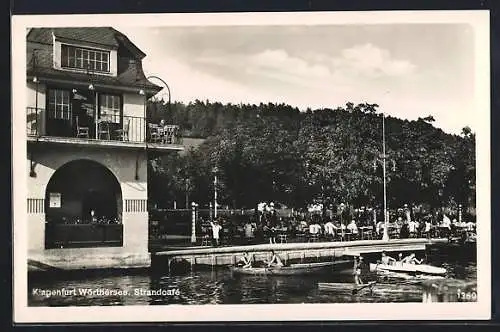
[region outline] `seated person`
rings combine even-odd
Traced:
[[[382,254],[381,259],[381,263],[385,265],[391,265],[397,262],[396,261],[394,258],[393,258],[387,255],[385,251],[383,251]]]
[[[324,229],[325,235],[332,237],[332,238],[335,237],[335,231],[337,227],[329,220],[324,225]]]
[[[271,258],[269,262],[267,263],[268,267],[280,267],[284,266],[284,265],[281,259],[274,251],[275,250],[271,250]]]
[[[238,264],[238,266],[245,268],[249,268],[252,267],[253,259],[253,255],[249,255],[246,251]]]
[[[379,235],[383,234],[385,226],[385,222],[383,221],[379,221],[376,225],[376,233]]]
[[[166,125],[166,124],[164,119],[161,119],[158,126],[159,128],[164,129]]]
[[[298,229],[303,232],[308,226],[307,222],[305,220],[301,220],[299,224]]]
[[[418,260],[415,256],[415,253],[412,253],[401,260],[402,263],[413,264],[421,264],[422,262],[422,260]]]
[[[440,225],[440,227],[444,228],[451,229],[451,221],[449,217],[445,214],[444,213],[442,221]]]
[[[467,231],[474,231],[476,227],[475,223],[471,221],[469,221],[465,224],[466,226]]]
[[[309,226],[309,233],[312,234],[319,234],[319,233],[321,229],[321,227],[316,223],[311,223]]]
[[[358,234],[358,228],[354,219],[347,225],[347,230],[348,230],[354,234]]]

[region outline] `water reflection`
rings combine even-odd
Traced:
[[[352,282],[352,276],[348,275],[330,273],[312,276],[268,276],[234,275],[228,268],[205,271],[197,271],[182,275],[161,275],[145,273],[134,275],[93,276],[55,279],[43,279],[29,278],[28,300],[29,306],[86,306],[184,304],[244,304],[285,303],[327,303],[350,302],[422,302],[422,289],[419,284],[406,281],[399,287],[385,287],[381,284],[374,293],[364,292],[354,295],[349,291],[326,291],[318,289],[318,282]],[[476,268],[475,257],[457,257],[448,253],[434,252],[429,257],[429,263],[446,267],[451,278],[469,281],[476,279]],[[48,290],[63,289],[75,289],[76,296],[52,296],[48,297],[32,293],[35,289]],[[93,290],[100,289],[120,293],[104,295],[95,293],[84,295],[84,289]],[[365,280],[374,280],[376,275],[368,275]],[[397,282],[389,279],[386,283]]]

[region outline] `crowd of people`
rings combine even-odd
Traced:
[[[256,210],[254,214],[236,222],[227,216],[219,216],[211,220],[200,220],[202,235],[206,238],[210,238],[214,246],[238,244],[278,243],[289,242],[343,241],[369,239],[381,239],[384,234],[386,225],[383,219],[377,220],[359,216],[350,216],[346,217],[315,214],[298,214],[284,217],[279,215],[278,210],[262,211]],[[475,232],[476,223],[471,220],[462,220],[458,222],[456,218],[451,219],[446,213],[439,216],[430,215],[416,215],[411,219],[408,214],[392,215],[392,219],[387,225],[387,232],[390,238],[433,237],[448,237],[455,236],[469,232]]]

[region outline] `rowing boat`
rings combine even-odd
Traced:
[[[387,281],[387,278],[392,279],[400,279],[412,281],[433,280],[437,280],[444,279],[447,277],[444,275],[433,274],[411,273],[397,272],[385,270],[379,270],[376,272],[383,274],[383,275]]]
[[[397,272],[417,274],[442,275],[446,274],[446,269],[441,267],[436,267],[431,265],[421,264],[413,264],[397,262],[391,265],[370,263],[370,271],[373,272],[381,271],[384,272]]]
[[[330,271],[334,266],[344,264],[352,264],[352,262],[347,260],[343,261],[324,262],[310,263],[298,263],[280,267],[276,266],[268,267],[251,267],[247,268],[243,267],[231,267],[231,269],[234,273],[250,275],[294,275],[309,274]]]
[[[351,283],[318,283],[318,289],[325,291],[333,291],[337,292],[342,293],[348,292],[354,295],[368,292],[369,293],[373,292],[378,293],[420,293],[421,289],[410,284],[382,283],[378,283],[374,281],[365,284],[359,285]]]
[[[318,289],[322,290],[335,291],[348,291],[354,293],[356,293],[362,290],[369,290],[374,288],[376,284],[375,282],[368,282],[370,283],[359,285],[358,285],[351,283],[318,283]]]

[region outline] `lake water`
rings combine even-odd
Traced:
[[[227,267],[211,270],[202,270],[172,276],[166,273],[152,274],[147,271],[139,273],[102,273],[91,275],[81,273],[73,276],[62,276],[32,275],[28,281],[28,306],[91,306],[114,305],[199,304],[255,304],[278,303],[336,303],[359,302],[422,302],[422,287],[411,280],[383,279],[383,283],[402,283],[397,292],[393,286],[385,288],[383,284],[378,287],[376,292],[362,292],[353,296],[350,291],[327,291],[318,289],[318,282],[352,282],[352,275],[329,273],[311,276],[255,276],[235,275]],[[430,264],[446,267],[448,273],[447,278],[469,281],[477,280],[475,250],[447,249],[435,249],[427,251],[427,259]],[[376,275],[366,274],[365,280],[381,280]]]

